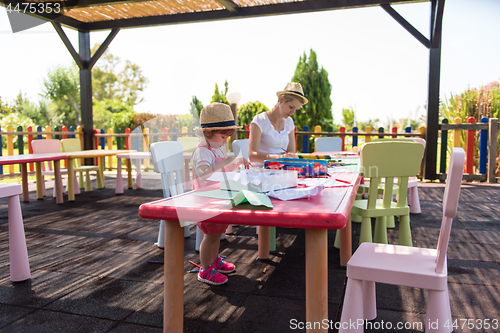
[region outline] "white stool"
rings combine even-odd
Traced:
[[[22,188],[20,184],[0,184],[0,198],[8,197],[8,217],[9,239],[10,271],[10,280],[14,282],[24,281],[30,278],[30,270],[26,245],[24,229],[21,209],[19,195],[22,194]]]

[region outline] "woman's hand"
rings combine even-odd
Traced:
[[[285,152],[282,156],[281,154],[281,158],[292,158],[297,159],[298,157],[295,153]]]

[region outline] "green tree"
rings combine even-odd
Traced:
[[[245,104],[240,105],[237,112],[238,118],[238,125],[241,126],[249,125],[252,121],[255,116],[256,115],[269,110],[264,104],[258,101],[254,101],[256,102],[249,102]]]
[[[202,109],[203,109],[203,105],[201,101],[195,96],[192,96],[192,100],[190,103],[190,113],[194,118],[199,119],[200,114]]]
[[[343,119],[342,122],[345,127],[347,131],[351,131],[354,125],[355,115],[354,110],[352,109],[342,109],[342,115]]]
[[[217,84],[215,84],[215,89],[214,94],[210,103],[218,102],[219,103],[224,103],[229,105],[229,103],[226,98],[226,95],[228,91],[228,83],[226,79],[224,86],[225,84],[225,90],[221,92],[220,92]]]
[[[149,81],[143,74],[139,66],[128,60],[125,61],[125,65],[120,69],[122,62],[120,58],[115,56],[107,49],[96,64],[92,71],[92,78],[93,100],[99,102],[106,100],[120,100],[124,105],[132,107],[143,101],[143,98],[140,98],[140,94],[146,87]],[[97,43],[92,50],[92,54],[101,46]]]
[[[292,81],[301,83],[305,95],[309,100],[308,104],[304,105],[294,116],[294,123],[300,131],[306,124],[310,129],[317,125],[320,125],[325,128],[333,124],[332,106],[332,102],[330,97],[332,88],[328,78],[328,73],[323,67],[319,68],[316,54],[311,48],[309,57],[308,59],[305,53],[300,58],[295,71]],[[310,143],[310,148],[313,148],[313,139],[311,136]],[[299,140],[299,150],[301,147],[301,140]]]
[[[2,117],[7,115],[11,113],[12,111],[12,107],[10,107],[7,103],[3,101],[1,95],[0,97],[0,113],[2,116]]]
[[[74,123],[77,125],[81,125],[80,116],[80,94],[79,75],[76,67],[61,67],[59,66],[52,70],[47,74],[47,78],[43,80],[43,85],[44,87],[42,95],[54,103],[59,110],[59,114],[62,113],[64,114],[63,118],[70,124]]]

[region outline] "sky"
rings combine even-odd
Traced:
[[[187,114],[194,95],[206,106],[210,101],[217,83],[221,88],[227,79],[230,92],[239,92],[241,96],[240,104],[259,101],[271,109],[277,101],[276,92],[282,90],[293,76],[300,57],[304,54],[309,55],[311,49],[316,52],[319,65],[327,71],[332,89],[331,97],[334,123],[342,123],[342,108],[354,108],[357,121],[379,118],[381,126],[388,124],[391,119],[410,118],[417,119],[426,114],[429,51],[380,7],[364,8],[242,19],[121,30],[109,46],[109,51],[114,55],[139,65],[149,82],[142,96],[145,100],[135,107],[135,111],[165,114]],[[443,23],[440,96],[443,101],[450,96],[500,79],[500,0],[445,0]],[[11,104],[20,91],[32,101],[39,101],[44,79],[50,70],[56,67],[73,65],[74,61],[50,23],[17,33],[12,33],[5,8],[0,6],[0,97]],[[429,37],[430,15],[430,2],[392,6],[424,36]],[[110,31],[90,33],[91,45],[102,42]],[[64,28],[74,47],[78,49],[78,32]]]

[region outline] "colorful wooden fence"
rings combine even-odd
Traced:
[[[466,166],[464,179],[481,181],[496,182],[496,170],[498,130],[498,119],[494,118],[490,119],[483,117],[477,124],[475,119],[471,117],[466,124],[462,124],[460,118],[454,119],[452,124],[445,118],[440,126],[441,134],[439,143],[440,147],[439,171],[441,180],[446,178],[447,163],[451,147],[463,146],[466,151]],[[179,136],[194,136],[186,127],[179,129],[175,127],[171,129],[163,128],[160,133],[156,128],[151,134],[148,128],[142,130],[138,128],[133,131],[128,128],[123,131],[119,130],[115,133],[110,129],[94,130],[94,149],[131,149],[141,151],[149,151],[149,144],[154,142],[172,140],[176,141]],[[296,147],[300,139],[302,146],[302,153],[309,153],[309,142],[311,137],[328,136],[339,136],[342,140],[342,150],[349,150],[362,144],[371,141],[373,137],[420,137],[425,138],[425,126],[420,126],[417,132],[412,132],[411,127],[406,127],[403,132],[398,132],[397,127],[392,127],[389,133],[383,127],[374,130],[369,126],[365,127],[361,133],[358,127],[353,127],[349,133],[342,127],[335,133],[330,125],[324,132],[321,126],[315,126],[311,132],[309,126],[304,126],[301,131],[295,130]],[[14,139],[17,135],[18,145],[18,154],[25,154],[25,144],[28,149],[27,153],[33,153],[31,143],[33,139],[53,138],[60,139],[78,137],[83,143],[83,132],[80,126],[76,128],[63,126],[60,129],[57,125],[53,130],[47,125],[43,131],[39,125],[34,132],[34,127],[30,126],[24,131],[20,125],[14,132],[13,127],[9,125],[5,129],[4,133],[0,127],[0,146],[5,139],[7,155],[14,155]],[[249,124],[244,130],[240,130],[238,134],[243,137],[249,138]],[[113,159],[109,158],[106,162],[106,169],[113,169]],[[14,166],[6,166],[8,174],[14,174]],[[35,168],[31,164],[28,171],[33,172]],[[4,174],[4,168],[0,166],[0,175]],[[0,152],[0,156],[4,153],[3,148]]]

